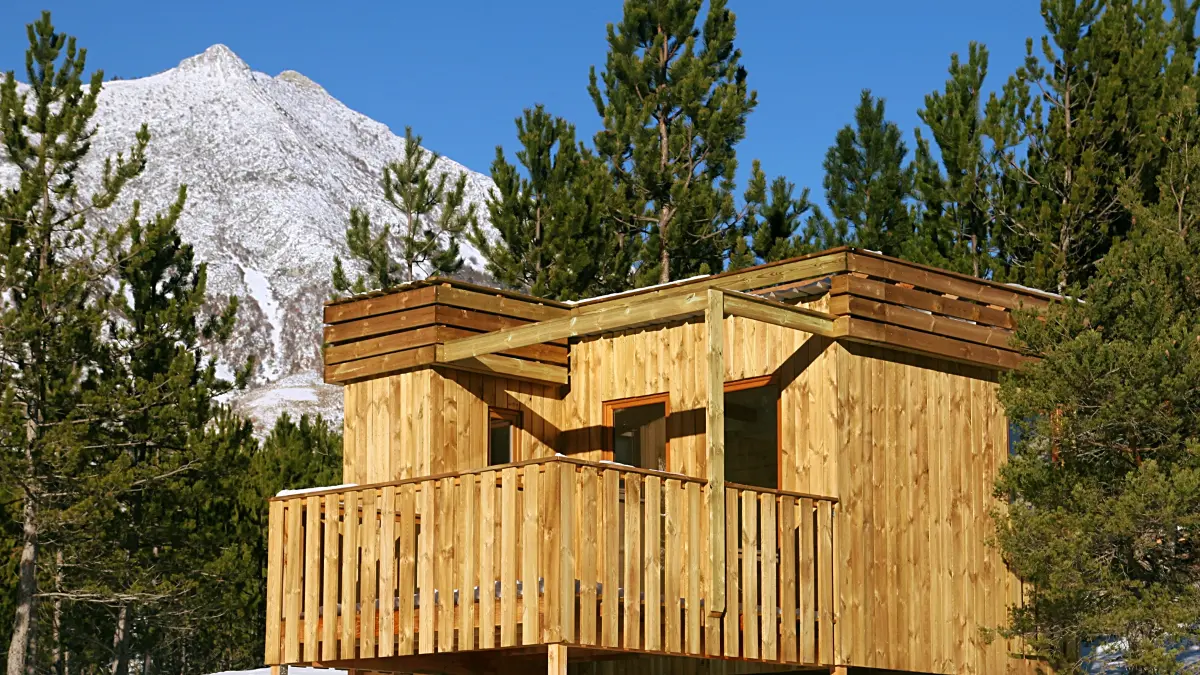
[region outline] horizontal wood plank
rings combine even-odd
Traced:
[[[900,286],[895,284],[845,274],[832,277],[830,292],[831,296],[850,295],[900,305],[1007,329],[1013,328],[1015,323],[1010,312],[969,301],[958,300],[934,293]]]
[[[830,309],[834,314],[855,316],[957,339],[964,340],[1015,352],[1010,344],[1012,332],[1004,329],[979,325],[955,318],[941,317],[910,308],[847,295],[834,297],[830,301]]]

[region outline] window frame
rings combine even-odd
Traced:
[[[501,466],[522,460],[518,455],[517,431],[520,427],[521,417],[521,411],[493,406],[488,406],[488,420],[489,428],[487,454],[487,466]],[[493,420],[502,420],[509,423],[510,456],[508,463],[491,464],[492,455],[491,440],[491,425]]]
[[[618,410],[661,403],[664,407],[664,423],[669,423],[671,410],[668,391],[648,395],[603,401],[603,418],[605,429],[602,442],[602,456],[604,461],[615,463],[614,457],[615,439],[615,414]],[[664,466],[670,471],[670,434],[667,432],[664,442]]]
[[[740,379],[725,382],[723,388],[723,394],[764,387],[775,387],[776,391],[775,401],[776,411],[776,481],[775,490],[782,490],[783,468],[782,464],[783,450],[782,421],[782,389],[777,377],[773,374]]]

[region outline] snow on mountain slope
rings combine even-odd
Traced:
[[[126,218],[132,198],[141,199],[144,215],[168,207],[181,183],[188,186],[188,203],[179,226],[186,240],[194,244],[198,259],[209,262],[209,293],[219,299],[234,294],[241,298],[240,326],[234,340],[219,352],[226,364],[237,365],[253,354],[260,363],[253,388],[237,399],[242,408],[268,427],[282,409],[320,413],[341,419],[341,390],[320,383],[321,305],[329,297],[333,254],[345,255],[344,232],[351,205],[362,205],[378,223],[401,220],[387,205],[378,184],[383,164],[403,156],[404,141],[385,126],[346,107],[305,76],[290,70],[273,77],[254,71],[227,47],[217,44],[201,54],[183,60],[176,68],[145,78],[105,82],[96,117],[97,133],[86,172],[94,181],[105,158],[128,147],[141,123],[148,123],[152,136],[145,173],[126,190],[124,200],[108,211],[111,218]],[[467,173],[467,195],[486,219],[483,201],[493,184],[490,179],[443,157],[437,169],[454,174]],[[462,247],[470,268],[482,268],[477,250]]]

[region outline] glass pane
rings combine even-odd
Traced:
[[[726,393],[724,398],[725,412],[725,430],[726,480],[730,482],[773,489],[778,487],[778,429],[777,388],[773,386],[763,386]]]
[[[613,417],[613,458],[615,462],[647,469],[666,470],[666,407],[663,402],[615,409]]]
[[[511,420],[502,418],[493,417],[490,421],[489,438],[489,454],[488,461],[489,465],[505,464],[512,462],[512,448],[513,426]]]

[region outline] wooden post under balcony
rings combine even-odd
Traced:
[[[724,391],[724,295],[720,290],[709,289],[705,317],[707,340],[706,460],[708,484],[709,545],[709,586],[707,590],[708,610],[711,616],[722,616],[725,610],[725,581],[726,575],[725,542],[725,504]]]

